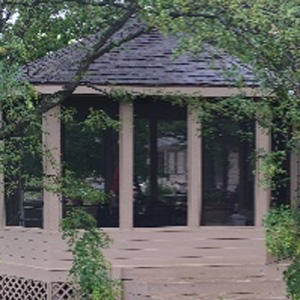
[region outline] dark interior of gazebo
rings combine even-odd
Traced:
[[[133,185],[134,227],[187,226],[187,192],[188,188],[187,151],[187,108],[175,105],[158,97],[143,97],[133,102],[134,124],[133,130],[134,142],[134,181]],[[254,121],[235,122],[223,117],[217,117],[202,122],[202,196],[201,225],[254,225],[254,168],[255,130]],[[73,176],[106,193],[106,203],[94,203],[90,201],[73,201],[64,195],[63,204],[63,213],[64,217],[74,206],[82,206],[96,218],[99,227],[119,227],[119,142],[118,130],[111,128],[90,128],[83,125],[91,110],[101,111],[115,121],[119,121],[119,102],[103,96],[76,95],[65,102],[63,107],[74,109],[74,120],[62,125],[62,149],[63,169],[72,172]],[[7,201],[7,225],[22,225],[26,227],[42,227],[43,219],[42,214],[43,202],[41,193],[36,193],[34,198],[31,188],[20,184],[15,194]],[[273,192],[273,198],[285,198],[288,188],[283,184],[278,191]]]

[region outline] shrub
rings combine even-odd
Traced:
[[[290,264],[284,272],[284,277],[286,284],[287,295],[294,300],[300,300],[300,214],[298,210],[292,209],[287,206],[281,206],[281,207],[270,210],[265,219],[264,223],[266,230],[266,244],[268,252],[272,255],[279,261],[286,259],[290,260]]]

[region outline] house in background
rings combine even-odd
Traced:
[[[177,45],[175,37],[163,37],[158,31],[153,29],[100,57],[92,63],[82,83],[64,103],[50,110],[43,115],[44,144],[58,165],[64,162],[77,175],[87,178],[93,175],[98,178],[106,192],[112,191],[114,184],[118,186],[114,199],[106,205],[92,208],[100,226],[131,230],[136,227],[183,226],[193,229],[203,226],[216,225],[247,225],[260,227],[263,215],[268,211],[272,193],[259,184],[260,174],[252,172],[260,166],[250,159],[250,154],[259,149],[271,151],[271,137],[253,120],[238,124],[218,116],[209,124],[200,124],[196,112],[190,107],[180,107],[162,99],[177,94],[208,98],[230,97],[241,92],[233,80],[225,76],[224,70],[237,69],[244,81],[243,94],[251,100],[258,96],[256,83],[252,72],[230,56],[205,50],[197,56],[181,55],[174,59],[173,52]],[[19,214],[19,204],[6,215],[5,209],[1,211],[0,248],[1,263],[0,268],[0,299],[23,299],[21,295],[35,292],[35,299],[68,299],[68,288],[65,283],[70,262],[66,260],[65,246],[59,231],[60,221],[67,206],[61,197],[44,189],[42,198],[43,208],[40,218],[40,228],[25,228],[21,226],[9,226],[11,214]],[[56,52],[27,65],[25,69],[27,78],[41,94],[50,94],[60,90],[74,75],[85,48],[75,45]],[[79,127],[62,125],[59,117],[62,106],[76,108],[75,118],[78,122],[86,117],[90,109],[102,110],[112,118],[120,122],[121,128],[118,133],[111,129],[94,134],[82,133]],[[121,89],[134,94],[137,99],[132,103],[124,101],[113,101],[105,92]],[[60,171],[45,157],[44,172],[48,177],[57,176]],[[250,140],[242,140],[238,134],[242,128],[252,134]],[[124,30],[134,30],[141,25],[134,19]],[[214,129],[210,136],[203,133],[208,126]],[[140,188],[138,197],[133,196],[133,186]],[[234,215],[242,216],[242,222],[235,222]],[[294,166],[290,172],[296,172]],[[116,182],[116,171],[119,178]]]

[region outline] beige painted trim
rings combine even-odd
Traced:
[[[119,112],[121,127],[119,135],[119,168],[120,166],[119,175],[119,218],[120,222],[119,226],[121,230],[129,230],[133,228],[133,104],[128,102],[124,103],[120,103]]]
[[[297,208],[299,205],[299,188],[300,164],[299,160],[300,160],[299,146],[299,141],[296,141],[296,145],[292,151],[290,155],[290,203],[292,207]],[[293,131],[295,131],[297,126],[293,126]]]
[[[300,156],[298,151],[294,151],[291,153],[290,166],[290,176],[291,180],[290,185],[291,193],[291,197],[290,202],[291,200],[291,206],[296,207],[294,208],[298,207],[299,203],[299,174],[300,166],[299,162]]]
[[[228,97],[236,95],[243,93],[248,97],[261,97],[262,93],[256,88],[242,88],[242,89],[231,87],[190,87],[184,86],[172,87],[168,86],[162,87],[152,87],[130,86],[108,86],[94,85],[93,87],[89,86],[80,86],[75,90],[73,94],[83,94],[98,95],[120,90],[131,93],[139,95],[139,94],[148,95],[176,95],[178,94],[188,96],[216,97]],[[42,94],[51,94],[59,91],[63,89],[63,85],[42,85],[34,85],[37,91]]]
[[[4,177],[3,162],[1,157],[0,160],[0,229],[3,229],[6,223],[6,217],[5,202],[5,198],[4,187],[5,189],[4,182]],[[2,122],[3,114],[1,109],[0,114],[0,127],[2,126]],[[0,141],[0,146],[1,148],[4,147],[4,142],[2,141]]]
[[[187,202],[188,207],[187,210],[188,214],[187,219],[188,227],[195,228],[199,227],[201,223],[202,197],[202,145],[201,147],[202,140],[200,135],[201,133],[201,126],[197,117],[196,112],[189,108],[188,111],[187,127],[188,133],[188,204]]]
[[[290,163],[290,176],[291,180],[290,182],[290,186],[291,192],[290,190],[291,196],[291,205],[296,206],[297,199],[298,193],[298,155],[297,153],[293,151],[291,154]]]
[[[262,186],[261,182],[262,178],[262,174],[259,173],[259,169],[262,162],[261,159],[258,159],[256,164],[255,187],[255,227],[261,227],[263,218],[268,211],[270,207],[271,197],[271,191],[270,187],[266,187]],[[263,151],[265,153],[269,153],[271,150],[271,134],[267,130],[262,128],[256,120],[256,151],[259,152]]]
[[[61,133],[60,110],[60,106],[56,106],[43,114],[43,145],[45,154],[43,160],[43,168],[45,177],[44,181],[46,185],[52,184],[56,185],[55,181],[56,177],[61,175]],[[59,195],[44,188],[43,194],[44,208],[44,227],[45,231],[55,232],[59,231],[59,226],[62,215],[61,195]]]

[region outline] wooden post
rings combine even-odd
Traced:
[[[44,178],[44,182],[46,186],[55,186],[57,177],[61,175],[61,133],[60,110],[60,106],[56,106],[43,114],[43,141],[44,155],[43,162]],[[48,190],[47,191],[47,187],[43,192],[44,210],[44,225],[44,230],[51,232],[57,232],[59,229],[60,222],[62,215],[62,208],[61,195]]]
[[[120,169],[119,176],[120,180],[119,184],[120,188],[119,195],[119,208],[120,230],[129,230],[133,228],[133,161],[133,107],[132,103],[126,103],[120,103],[120,109],[119,113],[121,126],[119,138],[119,163]]]
[[[3,159],[2,156],[0,159],[0,229],[3,229],[6,224],[6,220],[5,201],[5,193],[4,187],[5,189],[4,180]],[[0,129],[2,126],[2,121],[3,115],[2,111],[0,111]],[[0,144],[1,151],[3,151],[4,143],[1,139]]]
[[[268,211],[270,207],[271,195],[271,188],[262,186],[261,182],[262,176],[259,171],[262,160],[258,159],[256,163],[255,190],[255,227],[262,227],[262,220],[265,215]],[[256,121],[256,149],[257,153],[262,152],[265,154],[269,153],[271,150],[271,134],[265,129],[260,126],[258,121]]]
[[[199,227],[201,222],[202,200],[202,159],[201,130],[201,126],[194,111],[190,107],[188,110],[188,128],[187,126],[188,134],[188,204],[188,210],[188,227],[195,228]]]
[[[297,151],[293,151],[291,152],[290,167],[290,194],[291,206],[296,207],[298,207],[298,200],[299,202],[298,195],[298,179],[299,159],[299,153],[295,152]]]
[[[290,205],[295,208],[299,208],[299,185],[300,167],[300,163],[299,161],[300,157],[299,148],[300,144],[298,139],[294,141],[296,143],[290,155]],[[293,126],[292,133],[293,137],[295,136],[294,135],[297,130],[296,126]]]
[[[157,139],[158,131],[157,133],[158,128],[157,123],[158,121],[155,115],[156,114],[154,105],[152,106],[150,118],[150,130],[149,143],[150,147],[149,151],[150,155],[150,178],[149,182],[150,186],[150,191],[151,201],[157,201],[158,193],[158,161]]]

